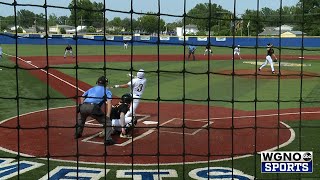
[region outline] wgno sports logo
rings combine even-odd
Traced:
[[[264,173],[312,173],[313,171],[313,152],[309,151],[278,151],[270,152],[266,151],[261,153],[261,172]]]

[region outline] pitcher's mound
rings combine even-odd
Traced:
[[[224,75],[230,75],[234,74],[234,76],[246,78],[255,78],[257,74],[257,78],[260,79],[275,79],[279,78],[284,79],[300,79],[302,75],[303,78],[309,78],[318,77],[319,75],[320,74],[308,72],[304,71],[301,75],[301,71],[285,70],[281,70],[281,72],[280,73],[277,69],[273,75],[270,69],[263,69],[260,71],[258,71],[250,69],[240,69],[238,70],[234,70],[234,73],[232,70],[228,70],[220,71],[219,74]]]

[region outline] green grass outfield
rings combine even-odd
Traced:
[[[109,55],[119,55],[117,54],[125,55],[132,54],[136,55],[153,54],[183,54],[184,52],[188,53],[186,45],[185,49],[183,45],[177,46],[168,46],[164,45],[156,46],[158,45],[140,46],[131,46],[127,49],[125,49],[121,46],[107,45],[104,52],[104,46],[88,45],[81,45],[77,46],[73,45],[73,51],[79,55],[102,55],[106,54]],[[46,48],[46,45],[19,45],[17,49],[15,45],[7,45],[3,44],[2,46],[5,52],[15,55],[18,50],[18,56],[46,56],[47,52],[46,49],[48,49],[48,55],[51,56],[55,55],[62,56],[64,52],[66,45],[48,45]],[[279,53],[283,54],[300,56],[302,55],[318,55],[320,50],[319,48],[304,48],[303,52],[300,48],[282,47],[281,50],[276,48],[275,47],[275,52],[278,56]],[[256,48],[252,47],[241,47],[241,54],[265,54],[265,47],[260,47]],[[212,47],[214,54],[228,54],[232,55],[233,51],[231,47]],[[196,54],[203,54],[205,47],[203,46],[197,46]]]
[[[232,107],[231,101],[233,96],[235,101],[234,105],[235,109],[254,110],[254,100],[257,95],[257,109],[299,108],[300,96],[304,102],[300,103],[302,107],[320,107],[319,103],[313,101],[319,100],[320,90],[320,84],[319,77],[311,79],[303,79],[301,88],[301,80],[258,79],[252,79],[214,74],[210,74],[210,88],[208,92],[208,75],[204,74],[208,69],[208,61],[186,62],[185,69],[189,72],[184,75],[174,71],[180,72],[184,69],[184,64],[180,61],[160,62],[159,67],[156,62],[136,62],[132,65],[135,70],[143,68],[147,71],[148,84],[143,98],[147,101],[155,101],[158,96],[168,104],[167,100],[175,100],[181,103],[182,98],[193,99],[185,102],[206,104],[207,98],[210,94],[211,105],[218,106]],[[25,70],[15,70],[13,64],[5,58],[0,63],[2,70],[0,74],[0,88],[1,96],[0,103],[0,120],[20,114],[32,111],[54,107],[74,105],[72,100],[66,99],[59,93],[51,88],[47,88],[46,84],[36,79]],[[315,117],[315,121],[305,121],[285,122],[292,127],[296,134],[296,139],[289,145],[279,150],[295,151],[302,150],[314,152],[314,172],[310,174],[260,174],[260,155],[237,160],[211,163],[210,166],[234,168],[259,179],[320,179],[320,154],[319,150],[320,138],[319,130],[320,124],[319,118]],[[42,160],[35,158],[25,158],[24,160],[43,163],[44,166],[20,175],[20,179],[38,179],[46,175],[47,171],[59,166],[76,166],[77,164]],[[107,73],[111,85],[125,83],[130,79],[126,76],[130,67],[130,63],[114,63],[108,63]],[[103,74],[103,70],[89,70],[80,68],[98,68],[104,65],[100,63],[80,63],[78,73],[79,79],[93,85],[99,75]],[[165,179],[191,179],[188,174],[192,169],[207,167],[208,163],[203,164],[160,166],[160,169],[176,169],[179,178],[162,178]],[[132,169],[132,166],[111,166],[78,164],[82,167],[91,167],[110,170],[105,178],[109,179],[115,179],[118,170]],[[210,71],[215,73],[223,70],[232,69],[232,61],[210,61]],[[44,51],[34,46],[19,46],[19,56],[45,55]],[[312,66],[303,68],[305,71],[318,73],[320,66],[318,61],[304,61]],[[74,76],[74,72],[73,65],[60,65],[56,67],[64,73]],[[100,49],[95,52],[93,46],[81,47],[81,55],[100,54]],[[255,69],[255,65],[244,64],[238,60],[234,65],[234,69]],[[50,46],[50,55],[62,55],[64,46]],[[139,47],[137,54],[145,54],[153,52],[153,48]],[[166,54],[181,54],[180,48],[166,48]],[[157,170],[159,166],[134,166],[134,169],[150,169]],[[3,45],[5,52],[14,54],[15,47]],[[11,154],[0,151],[0,156],[7,158],[16,158],[16,155]],[[118,96],[128,91],[125,89],[113,89],[114,94]],[[121,54],[120,47],[113,46],[111,51],[115,54]],[[300,67],[282,67],[287,69],[300,71]],[[47,91],[52,99],[47,103]],[[155,73],[159,68],[160,74]],[[14,99],[19,95],[19,100]],[[16,175],[11,179],[17,179]],[[169,73],[160,71],[171,71]],[[227,49],[224,53],[229,53]],[[280,93],[278,97],[278,87]],[[279,104],[275,101],[280,100]]]

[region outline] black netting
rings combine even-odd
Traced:
[[[298,1],[293,12],[291,20],[285,8],[285,1],[271,1],[278,5],[278,10],[270,14],[264,14],[272,10],[261,6],[261,1],[257,0],[255,8],[240,15],[237,9],[244,1],[237,0],[225,2],[233,4],[232,9],[217,11],[217,4],[212,0],[200,2],[208,12],[191,12],[187,0],[183,0],[183,12],[176,14],[163,13],[163,1],[157,0],[157,12],[143,12],[134,9],[134,0],[119,3],[130,3],[130,11],[108,8],[108,0],[100,1],[92,8],[85,7],[80,1],[72,1],[68,7],[50,5],[46,0],[41,4],[31,4],[27,1],[15,1],[0,1],[0,8],[13,11],[12,20],[0,16],[0,44],[12,44],[10,52],[3,46],[4,57],[11,58],[14,65],[0,65],[3,70],[15,70],[14,80],[16,96],[0,96],[1,101],[12,100],[15,104],[16,125],[10,127],[3,125],[2,130],[16,129],[16,155],[11,157],[2,152],[3,158],[12,157],[19,162],[26,160],[42,158],[40,162],[46,164],[47,178],[51,178],[49,172],[60,164],[50,159],[74,160],[76,168],[83,167],[82,161],[103,158],[103,178],[110,172],[115,177],[119,166],[112,164],[118,159],[127,158],[126,169],[130,169],[132,179],[142,159],[153,162],[152,169],[156,169],[158,178],[161,178],[162,165],[167,161],[173,163],[170,159],[177,158],[179,179],[188,179],[190,171],[198,166],[190,167],[190,159],[198,159],[209,172],[211,167],[218,166],[212,160],[229,158],[228,162],[220,166],[238,169],[244,161],[240,162],[237,157],[246,155],[252,156],[251,165],[246,165],[246,170],[250,171],[252,176],[258,179],[300,179],[302,175],[284,177],[279,174],[267,177],[260,173],[260,145],[264,137],[259,133],[275,130],[276,146],[274,150],[283,148],[283,131],[288,128],[283,125],[286,104],[297,104],[293,116],[298,120],[294,127],[297,148],[288,150],[302,151],[313,150],[303,148],[303,132],[309,127],[304,124],[304,106],[320,103],[317,97],[304,98],[304,90],[305,76],[317,79],[319,75],[305,73],[305,55],[318,50],[314,48],[305,48],[305,32],[312,33],[310,26],[306,25],[305,14],[310,8],[305,1]],[[75,120],[71,125],[57,125],[52,123],[51,102],[72,100],[73,110],[80,105],[79,99],[90,87],[82,81],[90,81],[80,74],[87,72],[108,77],[112,74],[137,73],[142,65],[143,58],[154,60],[153,67],[145,70],[146,77],[153,77],[154,82],[147,82],[157,84],[153,90],[157,97],[147,96],[142,98],[141,106],[146,103],[153,108],[151,118],[157,125],[142,126],[138,124],[133,130],[134,135],[143,132],[147,134],[148,130],[155,135],[148,141],[131,139],[124,154],[109,150],[113,148],[118,152],[122,152],[120,146],[103,146],[103,152],[90,153],[83,151],[84,145],[81,139],[71,139],[76,143],[68,153],[55,154],[50,150],[57,148],[50,136],[60,130],[64,134],[62,129],[74,132],[79,125],[76,121],[80,115],[75,111],[68,111]],[[49,17],[54,10],[73,11],[68,19],[57,20],[57,23],[68,24],[76,29],[85,25],[96,30],[95,32],[76,30],[70,36],[54,35],[49,32]],[[41,125],[33,126],[21,125],[21,102],[26,100],[46,102],[39,109],[46,109]],[[28,71],[46,84],[45,97],[28,97],[19,90],[25,85],[19,81],[20,73]],[[74,47],[74,58],[71,66],[61,66],[54,63],[51,47],[58,44],[62,38]],[[33,158],[27,155],[29,151],[25,151],[25,131],[45,131],[45,150]],[[30,43],[40,41],[44,49],[40,65],[30,63],[21,55],[19,46],[27,44],[22,39],[28,39]],[[261,57],[265,58],[267,41],[273,43],[276,54],[277,74],[259,72]],[[43,9],[43,13],[35,19],[35,33],[21,33],[19,27],[28,19],[19,19],[24,8],[34,8]],[[122,46],[125,41],[129,43],[129,50],[126,55],[117,57],[130,63],[130,67],[112,65],[113,46]],[[168,23],[162,24],[163,18],[177,18],[182,26],[182,35],[174,41],[167,41],[163,39],[174,37],[167,29]],[[114,31],[117,35],[111,34],[110,27],[115,28],[115,24],[107,24],[107,19],[114,14],[127,16],[129,25],[125,31]],[[293,76],[300,80],[295,90],[299,92],[295,99],[287,99],[281,90],[286,88],[282,81]],[[242,52],[250,52],[250,55],[243,54],[242,59],[250,59],[253,64],[250,72],[240,73],[242,66],[238,64],[238,56],[233,52],[239,43],[243,43]],[[302,33],[297,36],[299,44],[291,44],[284,37],[283,24],[292,23]],[[270,77],[277,88],[269,88],[274,98],[264,98],[259,95],[261,79]],[[252,136],[249,150],[243,152],[238,144],[241,129]],[[169,142],[170,136],[163,136],[162,131],[179,134],[179,142],[172,142],[172,147],[180,150],[170,152],[162,142]],[[195,104],[202,105],[195,117],[207,123],[199,127],[191,127],[190,122],[190,112],[194,113]],[[156,31],[150,32],[146,24],[141,23],[143,16],[156,17]],[[98,51],[100,65],[92,66],[83,63],[86,55],[94,55]],[[163,122],[163,117],[171,113],[181,115],[178,125]],[[296,57],[295,62],[297,74],[281,73],[288,71],[286,58]],[[238,93],[239,86],[251,86],[246,91],[254,91],[253,96],[243,99]],[[212,63],[223,53],[228,59],[228,72],[223,71],[227,67]],[[187,27],[192,23],[196,24],[204,34],[187,34]],[[192,58],[201,59],[203,69],[199,71],[191,69]],[[169,77],[183,79],[176,87],[169,86],[163,81]],[[179,70],[161,64],[167,60],[173,60],[181,62]],[[279,27],[275,34],[261,35],[269,24]],[[168,50],[178,48],[180,54],[168,58],[163,46],[169,46]],[[63,92],[61,97],[53,97],[51,87],[59,92],[66,85],[69,92]],[[262,126],[261,119],[265,117],[267,121],[277,120],[275,126]],[[225,77],[224,84],[230,89],[220,89],[216,77]],[[191,92],[187,89],[200,82],[206,84],[204,89],[195,89]],[[179,89],[181,97],[168,98],[172,89]],[[272,107],[269,114],[264,116],[260,106],[266,107],[268,103]],[[4,24],[13,24],[16,28],[10,33],[4,31]],[[63,70],[74,70],[67,79],[60,79]],[[212,107],[221,107],[222,104],[231,111],[219,117],[223,109],[216,110]],[[103,47],[103,51],[92,49],[88,52],[83,52],[84,46]],[[251,112],[238,111],[238,106],[247,104]],[[189,133],[202,131],[201,138],[190,138]],[[218,153],[221,143],[227,141],[228,149]],[[213,53],[202,54],[201,50],[207,46],[213,49]],[[194,58],[189,48],[193,45],[197,47],[197,54]],[[243,82],[239,84],[239,78],[252,78],[251,84]],[[95,14],[94,19],[83,19],[86,13]],[[175,109],[165,108],[165,104],[179,104]],[[250,124],[239,125],[239,121],[250,118]],[[101,126],[89,126],[90,131],[102,130]],[[18,169],[18,178],[29,179]],[[320,178],[318,174],[312,174],[303,178]],[[120,93],[113,96],[113,101],[119,102]],[[146,47],[145,53],[150,55],[145,56],[139,47]],[[108,79],[112,84],[117,83],[117,79]],[[231,178],[238,174],[231,170]],[[44,26],[43,30],[37,27],[37,23]],[[228,49],[222,53],[214,51],[223,49]],[[222,97],[214,96],[216,90]],[[60,85],[53,85],[58,78]],[[314,1],[314,8],[318,8],[318,3]],[[84,172],[76,171],[77,177]],[[218,125],[223,120],[229,123]],[[273,120],[267,118],[273,114]],[[267,72],[268,66],[262,70]],[[196,147],[200,141],[202,146]],[[317,113],[312,118],[317,119]],[[130,76],[130,83],[134,78]],[[170,89],[166,92],[163,88]],[[201,149],[199,154],[196,149]],[[107,112],[107,106],[103,109]]]

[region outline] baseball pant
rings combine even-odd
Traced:
[[[204,55],[206,55],[208,52],[208,50],[211,54],[212,52],[212,50],[211,49],[207,50],[209,49],[205,49]]]
[[[191,55],[193,56],[193,60],[195,60],[195,53],[194,55],[195,52],[191,50],[189,50],[188,60],[189,60]]]
[[[67,53],[71,54],[73,57],[73,52],[70,50],[66,50],[64,54],[64,57],[68,56],[67,55]]]
[[[133,100],[131,104],[128,112],[126,113],[125,117],[134,116],[135,116],[135,112],[140,102],[140,96],[136,95],[133,95]]]
[[[120,131],[121,131],[122,125],[121,127],[120,119],[112,119],[112,126],[115,130]],[[131,123],[132,119],[132,117],[125,117],[125,125],[128,125],[126,124]],[[133,125],[133,122],[132,123]]]
[[[271,67],[272,72],[274,72],[274,68],[273,61],[270,55],[268,55],[267,57],[266,55],[266,60],[265,61],[261,66],[259,69],[261,69],[269,63]]]
[[[107,126],[105,127],[106,137],[105,135],[107,141],[108,140],[113,139],[111,138],[112,128],[111,126],[112,124],[110,119],[106,119],[106,117],[105,115],[100,108],[100,106],[93,104],[87,103],[85,103],[81,105],[80,110],[80,114],[77,123],[76,131],[75,136],[78,137],[82,135],[85,123],[88,116],[90,116],[95,119],[101,124],[104,126]]]

